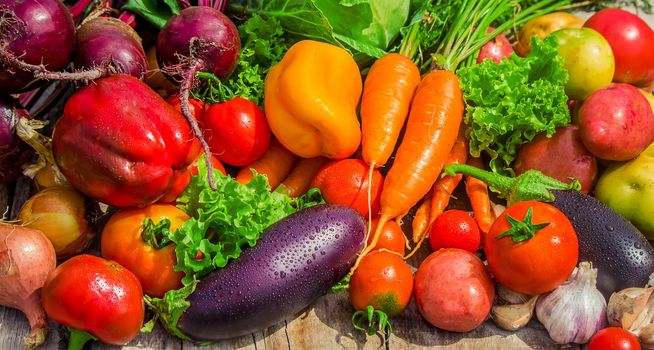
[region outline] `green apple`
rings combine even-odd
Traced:
[[[569,74],[569,80],[565,88],[567,94],[569,98],[577,100],[583,100],[594,91],[607,86],[612,82],[615,68],[615,62],[611,47],[601,34],[590,28],[566,28],[554,32],[551,35],[557,38],[559,46],[558,51],[563,56],[565,63],[565,67]]]

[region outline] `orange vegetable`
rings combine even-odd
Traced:
[[[412,227],[413,239],[414,243],[418,243],[421,237],[424,237],[425,233],[428,231],[430,219],[431,205],[431,198],[432,194],[428,193],[423,200],[421,204],[416,211],[412,223]],[[439,183],[437,182],[434,186],[435,186]]]
[[[466,176],[466,192],[472,206],[474,217],[477,222],[484,238],[486,233],[487,234],[495,219],[492,210],[491,203],[488,191],[488,187],[485,182],[470,176]],[[479,158],[470,158],[467,164],[483,169],[483,164]]]
[[[423,197],[427,194],[436,180],[457,138],[464,111],[464,106],[458,77],[452,71],[438,70],[426,74],[419,86],[413,99],[404,137],[395,157],[394,163],[385,179],[381,199],[381,217],[370,246],[366,247],[360,257],[365,256],[377,242],[383,226],[388,220],[404,214]]]
[[[291,197],[297,197],[306,193],[309,189],[313,178],[320,168],[330,160],[323,157],[317,157],[313,158],[301,158],[297,163],[289,175],[274,191],[284,193]]]
[[[236,177],[237,181],[243,184],[247,184],[252,179],[253,175],[250,169],[254,169],[260,174],[266,175],[271,188],[275,188],[288,176],[292,169],[297,157],[283,146],[275,139],[271,139],[271,143],[269,148],[263,156],[251,164],[240,169]]]

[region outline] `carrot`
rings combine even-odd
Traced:
[[[253,177],[253,175],[250,169],[254,169],[260,174],[266,175],[268,179],[271,188],[276,188],[282,180],[286,178],[291,171],[297,157],[283,146],[274,138],[270,142],[270,147],[262,157],[258,159],[248,166],[242,167],[235,178],[239,182],[245,184],[249,183]]]
[[[291,197],[298,197],[306,193],[309,189],[313,178],[320,168],[330,160],[323,157],[316,157],[314,158],[303,158],[299,159],[292,171],[286,178],[274,191],[284,193]]]
[[[491,203],[488,191],[488,187],[485,182],[470,176],[466,176],[466,192],[472,207],[474,216],[484,237],[488,232],[495,219],[492,210]],[[467,163],[469,164],[483,169],[483,164],[479,158],[470,158]]]
[[[394,150],[398,137],[408,115],[412,98],[420,82],[420,71],[414,62],[404,55],[396,53],[389,53],[376,60],[369,70],[364,85],[360,110],[362,125],[362,159],[369,165],[368,182],[372,182],[373,169],[386,163]],[[371,204],[371,193],[368,193],[369,221],[371,217],[370,208]]]
[[[436,180],[456,140],[463,116],[464,106],[457,76],[452,71],[436,70],[425,75],[418,88],[413,99],[404,137],[397,151],[394,162],[385,179],[381,197],[381,215],[378,226],[374,233],[371,245],[366,247],[360,256],[359,260],[369,252],[376,244],[382,228],[388,220],[405,213],[422,198],[427,194]],[[357,267],[357,262],[353,268]]]
[[[421,204],[416,211],[413,218],[412,225],[413,240],[415,244],[419,241],[419,237],[424,236],[429,229],[429,225],[431,208],[431,195],[432,194],[428,193],[423,200]]]

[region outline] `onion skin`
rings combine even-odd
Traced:
[[[24,340],[25,346],[30,349],[43,343],[47,334],[47,322],[46,315],[40,300],[41,289],[45,283],[49,273],[55,269],[56,263],[55,251],[52,245],[42,232],[28,228],[4,223],[0,223],[0,304],[21,310],[27,316],[31,329],[29,334]]]
[[[4,10],[6,21],[12,16],[19,21],[12,23],[0,22],[0,41],[7,41],[6,50],[27,63],[36,65],[43,64],[49,71],[56,71],[65,68],[69,62],[74,48],[74,23],[69,11],[60,0],[19,1],[13,0],[0,0],[0,10]],[[30,84],[35,80],[32,72],[24,71],[14,67],[8,67],[0,61],[0,92],[10,93],[17,93],[34,88],[36,84]]]
[[[0,186],[5,185],[17,179],[22,173],[21,164],[27,163],[31,158],[33,154],[32,149],[19,138],[16,133],[16,124],[20,118],[29,118],[28,112],[20,106],[10,97],[0,93]]]
[[[83,251],[89,244],[95,235],[86,219],[86,205],[84,196],[71,188],[59,186],[53,186],[44,189],[28,199],[23,205],[18,214],[18,218],[22,224],[28,227],[39,230],[50,240],[54,247],[57,257],[61,259],[70,257]]]
[[[148,66],[145,53],[141,43],[141,39],[131,27],[120,20],[109,17],[97,17],[81,25],[76,34],[76,50],[73,62],[77,70],[96,68],[108,63],[118,72],[127,74],[143,80]]]

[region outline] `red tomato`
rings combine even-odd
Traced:
[[[443,248],[458,248],[469,251],[474,253],[479,247],[481,239],[480,232],[477,222],[466,212],[462,210],[448,210],[439,215],[432,225],[429,236],[430,245],[433,251]]]
[[[413,288],[413,272],[407,263],[397,254],[391,252],[375,250],[367,254],[361,261],[359,265],[352,275],[349,284],[350,301],[356,310],[365,310],[368,304],[392,317],[400,314],[406,307],[411,299]]]
[[[131,272],[115,262],[87,254],[83,254],[74,257],[59,265],[49,276],[41,292],[43,306],[48,316],[57,322],[75,329],[85,331],[95,336],[104,343],[116,345],[123,345],[134,339],[139,332],[144,318],[144,311],[143,292],[138,278]]]
[[[189,111],[200,123],[202,118],[204,110],[204,104],[202,101],[194,99],[189,97]],[[165,101],[172,106],[181,113],[181,103],[179,95],[175,94],[170,96]]]
[[[267,120],[264,114],[258,106],[249,100],[237,97],[223,103],[214,104],[204,113],[203,120],[204,135],[212,152],[222,161],[233,166],[244,166],[252,163],[263,155],[269,147],[271,135]]]
[[[485,245],[485,251],[489,268],[499,283],[512,290],[529,295],[537,295],[553,290],[565,281],[572,273],[577,263],[578,257],[578,242],[576,233],[572,225],[565,215],[555,207],[545,203],[534,201],[524,201],[516,204],[506,209],[498,218],[490,228]],[[513,224],[509,221],[515,221],[522,222]],[[525,229],[526,225],[533,229]]]
[[[140,208],[124,208],[113,214],[102,230],[101,245],[102,257],[117,262],[135,274],[141,283],[144,293],[151,296],[160,298],[169,290],[181,288],[184,272],[174,271],[174,266],[177,262],[175,251],[176,245],[171,243],[165,246],[156,248],[146,242],[142,236],[144,229],[143,221],[148,217],[155,225],[165,219],[170,220],[169,230],[173,231],[181,228],[184,222],[190,217],[173,205],[167,204],[155,204]]]
[[[605,9],[596,13],[585,22],[584,27],[592,28],[601,34],[608,42],[612,49],[615,61],[615,71],[613,81],[627,83],[645,87],[654,81],[654,32],[646,22],[636,15],[621,9]]]
[[[392,220],[386,223],[378,240],[377,244],[374,248],[375,250],[386,249],[404,256],[406,245],[406,238],[399,224]],[[378,219],[372,219],[371,232],[375,232],[378,223]],[[372,241],[373,235],[371,234],[368,239],[368,244]]]
[[[363,161],[359,159],[344,159],[330,162],[323,166],[313,178],[311,186],[320,189],[324,198],[327,203],[345,205],[355,209],[364,217],[368,217],[368,180],[369,166]],[[380,199],[383,182],[383,177],[379,171],[375,169],[373,172],[371,192],[371,205],[373,217],[377,217],[380,209]]]
[[[608,327],[597,332],[591,339],[588,345],[588,350],[640,350],[641,346],[636,336],[624,329],[616,327]]]

